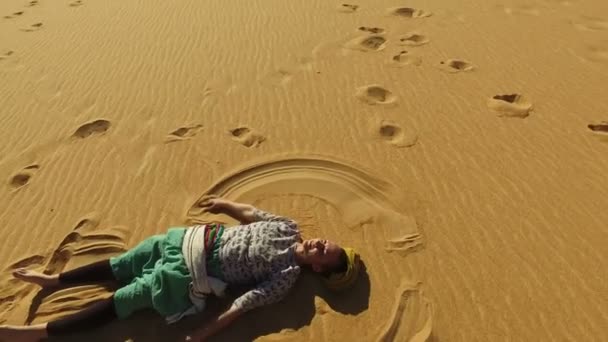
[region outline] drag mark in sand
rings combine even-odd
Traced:
[[[203,193],[196,202],[192,204],[186,215],[186,221],[190,224],[209,222],[209,216],[203,210],[203,204],[211,195],[238,200],[246,198],[249,202],[254,203],[257,196],[288,196],[305,195],[313,197],[331,205],[342,215],[341,220],[346,226],[338,229],[362,229],[367,225],[372,225],[377,233],[373,235],[381,245],[386,246],[385,251],[405,251],[423,242],[415,218],[397,212],[393,199],[403,196],[392,183],[376,178],[362,168],[352,165],[318,156],[281,159],[275,158],[267,159],[236,170],[222,178]]]
[[[424,295],[420,283],[414,284],[404,283],[397,291],[395,301],[395,307],[388,326],[384,328],[380,335],[378,340],[382,342],[389,342],[394,341],[399,336],[400,340],[412,342],[420,342],[427,341],[431,335],[433,326],[433,314],[432,305]]]
[[[127,250],[126,242],[130,236],[130,229],[117,226],[102,230],[98,229],[100,221],[97,213],[91,213],[81,218],[59,244],[47,255],[34,255],[23,258],[11,264],[3,273],[0,282],[0,312],[4,315],[0,316],[0,322],[12,309],[35,289],[35,285],[23,282],[13,277],[13,273],[23,269],[38,270],[45,274],[56,274],[64,271],[68,263],[74,258],[87,255],[87,260],[92,255],[102,258],[112,254],[120,253]],[[37,298],[46,294],[39,292],[36,299],[31,302],[29,309],[29,316],[26,321],[30,323],[35,319],[43,298]],[[57,299],[64,304],[57,310],[53,310],[54,314],[70,310],[70,304],[66,305],[64,298]]]

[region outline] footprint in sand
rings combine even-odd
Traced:
[[[524,99],[521,95],[517,94],[508,94],[506,95],[498,95],[494,96],[487,101],[487,106],[492,110],[498,113],[498,116],[503,117],[511,117],[526,118],[529,114],[532,109],[533,105]]]
[[[248,148],[257,147],[266,140],[265,136],[260,134],[245,126],[242,126],[229,130],[233,140]]]
[[[430,42],[430,40],[424,35],[414,32],[410,32],[412,33],[408,33],[403,36],[399,38],[400,45],[415,46],[419,46],[424,45]]]
[[[362,26],[358,28],[358,30],[371,33],[376,34],[384,33],[385,30],[383,28],[375,27],[368,27]]]
[[[15,12],[11,15],[7,15],[3,17],[6,19],[10,19],[18,17],[24,14],[24,11],[17,11],[19,12]]]
[[[414,131],[410,129],[404,129],[400,126],[394,122],[389,120],[383,120],[380,124],[378,130],[378,136],[387,143],[396,147],[409,147],[413,146],[417,143],[418,139],[418,135]],[[396,242],[395,246],[400,245]]]
[[[571,0],[573,1],[567,0],[542,0],[543,3],[550,6],[557,4],[564,6],[572,6],[574,2],[576,2],[579,0]]]
[[[294,73],[286,68],[279,68],[279,69],[270,73],[266,75],[260,80],[262,84],[273,87],[279,87],[287,85],[292,79],[294,75]]]
[[[1,54],[0,55],[0,61],[7,59],[14,54],[14,51],[10,50],[9,50]]]
[[[536,16],[540,16],[541,11],[537,8],[532,6],[524,5],[523,6],[515,7],[503,7],[504,12],[509,15],[521,15]]]
[[[602,121],[601,123],[597,124],[589,124],[588,127],[591,130],[595,132],[608,133],[608,121]]]
[[[608,44],[608,42],[601,45],[591,45],[587,47],[587,50],[585,55],[585,59],[592,62],[608,65],[608,47],[603,46],[604,44]]]
[[[390,91],[379,85],[370,85],[358,88],[356,95],[360,100],[370,105],[388,105],[396,103],[397,97]]]
[[[26,167],[22,170],[16,174],[12,176],[9,183],[14,189],[18,189],[28,184],[30,180],[35,174],[40,167],[38,164],[33,164]]]
[[[586,31],[601,31],[608,30],[608,20],[596,17],[586,16],[582,16],[580,19],[572,23],[577,30]]]
[[[357,11],[359,9],[359,5],[346,4],[342,4],[338,7],[338,11],[346,13],[353,13]]]
[[[21,30],[21,31],[26,32],[34,32],[39,30],[42,29],[43,25],[44,24],[40,22],[38,23],[37,23],[30,25],[30,27],[22,29]]]
[[[388,11],[389,14],[395,16],[405,18],[421,18],[430,17],[433,13],[423,10],[406,7],[395,7],[393,8],[389,8]]]
[[[37,0],[33,0],[29,2],[27,6],[26,4],[26,7],[33,7],[38,5],[39,1]]]
[[[372,51],[379,51],[385,48],[387,43],[387,39],[383,35],[377,34],[372,34],[355,38],[350,41],[346,43],[346,47],[350,49],[357,50],[365,52]]]
[[[78,7],[82,5],[83,5],[82,0],[79,0],[75,1],[69,4],[70,7]]]
[[[103,134],[109,129],[111,125],[110,121],[102,119],[99,119],[82,125],[74,132],[72,136],[78,138],[86,138],[92,135],[97,134]]]
[[[196,125],[181,127],[168,134],[164,142],[169,142],[182,141],[195,136],[202,128],[204,125],[198,124]]]
[[[406,50],[402,50],[397,54],[391,57],[388,63],[393,66],[401,67],[409,65],[418,66],[422,65],[422,59],[419,57],[412,54]]]
[[[453,73],[470,71],[474,69],[474,67],[472,63],[463,60],[455,59],[447,59],[449,60],[441,61],[440,64],[440,69],[446,72]]]
[[[602,139],[602,141],[608,142],[608,121],[603,121],[598,124],[590,124],[586,127],[590,130],[597,136]]]

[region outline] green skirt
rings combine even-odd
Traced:
[[[191,276],[187,268],[182,252],[182,244],[186,229],[185,227],[170,228],[166,234],[153,236],[143,241],[134,248],[119,256],[111,258],[110,262],[114,275],[124,286],[117,290],[114,296],[114,302],[116,313],[119,318],[125,318],[138,310],[152,308],[165,317],[188,310],[192,305],[189,295],[189,286],[192,280]]]

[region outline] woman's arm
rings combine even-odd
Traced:
[[[255,221],[254,213],[255,207],[251,206],[251,205],[239,203],[228,200],[217,198],[209,198],[202,202],[203,211],[208,212],[215,214],[225,214],[237,220],[242,223],[250,223]]]
[[[229,325],[243,313],[242,310],[232,307],[215,319],[209,322],[202,328],[198,330],[193,334],[187,337],[185,341],[201,342],[206,340],[212,336]]]

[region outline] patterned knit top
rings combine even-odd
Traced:
[[[232,307],[247,311],[257,307],[277,302],[284,298],[295,283],[301,271],[296,262],[294,254],[295,244],[302,240],[296,222],[290,219],[255,209],[254,214],[255,222],[245,225],[240,225],[225,229],[219,228],[216,234],[217,238],[212,249],[212,257],[208,259],[208,275],[218,278],[232,285],[251,285],[254,287],[236,299]]]

